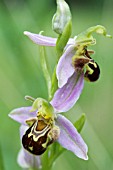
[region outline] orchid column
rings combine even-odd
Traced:
[[[78,121],[73,125],[67,118],[62,115],[63,112],[67,112],[72,108],[79,98],[81,93],[84,86],[84,78],[91,82],[98,80],[100,73],[99,65],[91,58],[91,54],[95,54],[93,50],[89,50],[88,47],[96,44],[96,40],[93,38],[92,33],[95,32],[110,37],[106,32],[106,29],[102,26],[98,25],[90,28],[83,32],[73,38],[70,38],[71,35],[72,25],[71,13],[68,4],[63,0],[57,0],[57,10],[53,18],[52,23],[52,29],[58,34],[58,38],[46,37],[41,34],[36,34],[25,31],[24,34],[28,36],[32,41],[40,46],[40,55],[42,70],[46,81],[48,92],[48,101],[40,97],[36,98],[36,99],[30,96],[25,96],[25,99],[31,101],[31,106],[26,107],[22,107],[12,110],[9,116],[13,119],[21,124],[20,129],[20,133],[21,149],[18,156],[18,162],[20,166],[24,169],[29,169],[35,170],[42,169],[46,169],[50,170],[53,164],[60,154],[64,152],[66,148],[78,157],[87,161],[88,157],[87,153],[89,149],[79,133],[84,125],[85,119],[85,115],[82,115]],[[52,78],[49,73],[45,50],[45,46],[55,46],[56,48],[58,61],[54,69]]]

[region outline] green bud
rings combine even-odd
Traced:
[[[63,0],[57,0],[57,10],[54,16],[53,15],[52,23],[52,27],[55,32],[59,34],[62,34],[64,29],[67,24],[71,19],[71,14],[68,4]]]

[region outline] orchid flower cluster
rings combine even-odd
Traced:
[[[87,153],[89,149],[79,133],[84,125],[85,120],[85,116],[83,114],[78,121],[73,124],[66,117],[61,114],[70,110],[74,105],[79,98],[83,88],[85,79],[91,82],[98,80],[100,73],[99,65],[91,58],[91,54],[95,54],[93,50],[89,50],[88,47],[96,44],[96,41],[92,35],[93,32],[104,35],[107,37],[111,36],[106,34],[106,30],[103,26],[99,25],[89,28],[85,31],[79,34],[73,38],[70,38],[72,29],[72,22],[71,13],[68,4],[63,0],[57,0],[57,10],[52,20],[52,29],[58,34],[58,38],[49,37],[42,35],[42,31],[40,34],[36,34],[29,32],[25,31],[24,34],[29,37],[32,41],[40,46],[40,54],[42,69],[46,80],[48,91],[48,100],[39,97],[35,99],[29,96],[25,96],[25,100],[29,100],[32,102],[32,106],[18,108],[14,110],[8,115],[13,119],[21,124],[20,129],[21,150],[18,155],[18,161],[19,165],[23,168],[30,169],[51,169],[52,166],[57,157],[66,149],[74,153],[78,157],[87,161],[88,157]],[[55,67],[52,78],[51,77],[48,70],[48,66],[46,61],[45,50],[45,46],[49,46],[56,47],[58,61]]]

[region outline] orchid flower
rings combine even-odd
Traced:
[[[70,109],[71,109],[78,99],[83,87],[84,82],[84,78],[89,81],[93,82],[97,80],[99,78],[100,70],[98,64],[89,56],[95,52],[92,50],[88,50],[88,46],[95,45],[97,41],[93,38],[92,33],[95,32],[99,34],[102,34],[108,37],[111,35],[107,35],[106,30],[103,26],[99,25],[92,27],[89,28],[85,31],[74,37],[69,39],[66,46],[65,45],[64,51],[58,62],[56,70],[56,74],[58,81],[58,89],[55,93],[51,103],[58,112],[64,112]],[[57,39],[55,38],[45,36],[25,31],[24,34],[27,36],[35,43],[42,46],[56,46]],[[82,85],[80,89],[79,87],[79,83],[80,81]],[[75,92],[78,91],[78,93]],[[78,90],[77,88],[78,85]]]
[[[18,163],[22,166],[20,167],[26,168],[30,167],[35,168],[35,166],[39,167],[41,166],[40,161],[40,156],[38,156],[42,154],[45,152],[49,145],[56,141],[57,142],[63,147],[71,151],[77,156],[82,159],[87,160],[88,158],[87,153],[88,149],[87,146],[81,136],[77,131],[73,124],[65,117],[58,112],[56,114],[56,108],[51,104],[45,100],[41,98],[37,98],[33,103],[32,106],[27,107],[23,107],[15,109],[9,114],[10,117],[21,124],[20,131],[20,135],[22,142],[22,148],[19,154],[18,159]],[[33,161],[34,159],[34,163],[33,165]],[[61,106],[62,108],[62,103]]]

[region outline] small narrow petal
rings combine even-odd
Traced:
[[[74,72],[75,70],[73,66],[72,65],[72,57],[74,56],[75,52],[75,45],[70,45],[66,50],[59,60],[56,70],[56,73],[58,81],[58,87],[60,88],[64,86],[67,82],[68,80]]]
[[[58,141],[62,146],[68,150],[72,151],[75,155],[82,159],[87,160],[88,158],[87,154],[88,150],[87,146],[81,136],[77,131],[75,127],[73,125],[68,119],[63,116],[59,114],[58,115],[56,122],[56,125],[59,126],[60,130],[60,135]]]
[[[53,38],[45,36],[39,34],[35,34],[30,32],[25,31],[24,34],[30,38],[33,42],[39,45],[46,46],[55,46],[56,44],[57,39],[55,38]]]
[[[30,111],[32,107],[20,107],[22,108],[18,108],[13,110],[9,113],[9,117],[18,122],[22,124],[26,125],[26,120],[32,118],[36,117],[36,112],[32,112]]]
[[[50,102],[52,106],[56,109],[56,112],[65,112],[72,108],[73,106],[79,98],[83,88],[84,84],[84,74],[82,73],[79,77],[78,79],[78,74],[79,73],[75,72],[68,81],[63,87],[58,89],[55,93],[53,98],[51,102]]]
[[[31,154],[22,147],[18,155],[17,161],[19,165],[23,168],[28,168],[26,169],[31,168],[35,168],[40,169],[41,167],[41,161],[39,156],[36,156]]]

